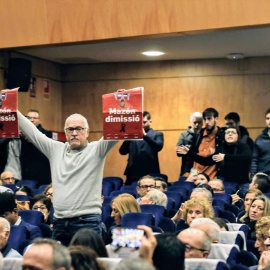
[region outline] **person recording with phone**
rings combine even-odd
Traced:
[[[234,126],[229,126],[225,131],[225,141],[221,145],[221,149],[216,149],[212,155],[204,156],[200,155],[188,148],[184,146],[179,149],[179,153],[189,156],[198,163],[204,166],[210,165],[215,165],[217,169],[217,177],[224,177],[224,182],[234,182],[238,184],[240,189],[238,195],[243,199],[245,193],[249,188],[249,170],[251,162],[251,153],[249,148],[246,144],[238,143],[238,130]]]

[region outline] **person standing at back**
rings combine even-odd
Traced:
[[[137,141],[124,141],[119,150],[121,155],[125,155],[129,154],[128,163],[124,173],[127,176],[125,184],[129,185],[138,180],[143,176],[153,173],[160,173],[160,170],[158,156],[158,152],[162,150],[164,143],[163,133],[153,130],[151,127],[152,122],[150,113],[144,110],[143,115],[143,140]]]
[[[203,121],[202,114],[199,112],[194,112],[196,113],[192,113],[190,119],[190,125],[187,130],[187,131],[181,133],[176,146],[176,151],[177,153],[178,146],[185,146],[190,147],[193,140],[197,133],[202,129]],[[181,176],[185,173],[190,171],[191,168],[186,168],[186,162],[188,158],[188,157],[184,155],[184,156],[178,153],[177,154],[178,157],[182,157],[182,163],[181,167],[180,176]]]
[[[267,174],[270,178],[270,109],[269,107],[265,114],[266,127],[262,132],[262,134],[258,136],[254,143],[253,154],[252,158],[251,171],[251,179],[257,172],[261,172]]]

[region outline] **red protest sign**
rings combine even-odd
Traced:
[[[0,91],[0,138],[18,138],[19,136],[18,124],[17,113],[17,104],[18,104],[17,100],[18,88],[10,90],[4,90]]]
[[[139,87],[134,89],[124,90],[119,90],[115,93],[107,94],[102,96],[103,102],[103,134],[104,140],[138,140],[143,138],[143,132],[142,123],[143,119],[142,115],[143,111],[143,87]]]

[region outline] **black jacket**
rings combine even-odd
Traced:
[[[267,128],[262,131],[262,134],[258,136],[254,143],[252,160],[251,171],[251,178],[258,172],[262,172],[268,174],[270,177],[270,138],[268,134],[268,128]]]
[[[190,149],[191,152],[198,153],[199,151],[199,147],[203,138],[203,134],[205,130],[205,128],[204,127],[201,131],[194,136]],[[218,130],[215,137],[215,148],[216,152],[220,152],[222,148],[222,143],[224,139],[224,133],[222,129],[218,127]],[[185,168],[182,169],[186,172],[189,172],[190,170],[193,166],[194,159],[191,158],[187,159],[185,164]]]
[[[158,132],[150,128],[145,136],[144,136],[142,141],[124,141],[119,150],[120,154],[123,155],[129,154],[128,163],[124,173],[127,177],[127,179],[132,179],[132,181],[136,181],[140,178],[150,173],[160,173],[160,170],[158,156],[158,152],[162,150],[164,143],[163,132]]]
[[[239,143],[233,144],[228,144],[224,141],[221,145],[221,149],[216,150],[214,154],[206,157],[200,156],[191,151],[188,152],[188,155],[197,162],[205,166],[210,165],[216,164],[217,172],[217,177],[224,177],[224,181],[230,182],[234,182],[240,184],[249,183],[249,172],[251,161],[251,154],[249,146],[246,144]],[[226,155],[222,162],[216,162],[212,159],[213,155],[221,153]]]

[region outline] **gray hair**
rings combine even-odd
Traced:
[[[211,192],[212,191],[207,190],[209,189],[203,188],[194,188],[192,192],[194,191],[199,192],[206,192],[207,196],[207,200],[213,202],[213,196]]]
[[[69,252],[68,249],[59,242],[55,240],[51,239],[43,238],[37,238],[33,240],[33,246],[42,245],[46,245],[46,244],[51,246],[53,250],[52,267],[52,269],[56,270],[57,269],[61,267],[63,267],[67,270],[70,270],[71,262],[71,257]]]
[[[195,112],[191,114],[190,121],[192,121],[194,117],[202,118],[202,113],[198,112]]]
[[[8,231],[10,232],[10,224],[7,219],[0,217],[0,222],[2,229],[2,234],[1,232],[2,238],[5,238],[7,230]]]
[[[165,194],[161,191],[156,189],[152,189],[147,193],[150,195],[149,199],[151,200],[149,201],[154,201],[156,205],[164,206],[166,209],[167,205],[167,198],[166,194]]]
[[[122,259],[118,265],[116,266],[115,270],[125,270],[127,269],[132,270],[138,270],[136,269],[144,270],[155,270],[155,267],[149,263],[145,260],[141,258],[137,257],[133,257],[129,258],[126,258]]]
[[[201,240],[201,249],[205,250],[209,252],[211,251],[211,246],[212,242],[209,236],[207,235],[209,234],[204,233],[204,234]]]
[[[190,225],[191,228],[195,228],[199,229],[203,231],[208,235],[212,242],[216,241],[219,242],[220,238],[220,228],[216,222],[215,222],[209,218],[196,218],[198,219],[194,219]]]
[[[79,114],[75,113],[77,114],[73,114],[66,118],[68,119],[65,120],[65,124],[64,129],[65,131],[67,121],[71,118],[75,118],[80,117],[82,118],[84,122],[85,128],[89,128],[88,121],[87,120],[83,115]]]
[[[209,186],[209,183],[213,182],[217,182],[221,184],[221,187],[224,192],[225,188],[223,181],[219,179],[211,179],[208,183]]]

